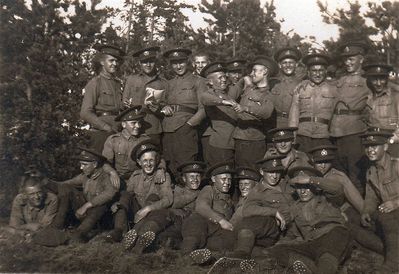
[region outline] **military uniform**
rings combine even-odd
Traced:
[[[364,195],[364,173],[361,171],[366,168],[363,157],[364,153],[359,136],[367,129],[366,118],[366,114],[367,98],[370,93],[365,80],[361,75],[361,71],[353,72],[342,77],[337,81],[338,101],[334,111],[334,115],[330,127],[330,135],[333,137],[338,148],[338,160],[340,165],[347,174],[360,193]],[[343,45],[340,49],[342,58],[358,55],[364,56],[366,52],[366,46],[355,42],[351,42]]]
[[[222,219],[230,220],[234,212],[234,203],[229,193],[223,193],[214,186],[209,186],[204,187],[200,192],[196,201],[195,210],[189,217],[184,220],[182,228],[182,232],[183,240],[181,250],[182,248],[183,253],[188,253],[198,248],[201,248],[205,246],[209,237],[216,237],[224,233],[219,224]],[[224,173],[233,173],[234,171],[231,165],[226,164],[212,166],[208,173],[211,176]]]
[[[296,226],[303,237],[304,241],[293,244],[283,244],[275,246],[271,250],[271,254],[283,265],[289,265],[299,253],[315,261],[317,269],[316,273],[336,273],[339,263],[343,258],[345,254],[350,240],[349,233],[345,226],[345,222],[341,214],[339,207],[344,202],[343,195],[342,186],[335,183],[331,184],[318,184],[312,181],[321,175],[321,173],[310,167],[297,166],[289,170],[289,174],[290,178],[295,179],[295,177],[304,175],[311,176],[308,185],[319,188],[323,191],[323,195],[314,194],[313,198],[307,202],[297,201],[291,208],[293,218]]]
[[[91,136],[93,144],[92,145],[97,151],[101,151],[104,143],[106,139],[111,133],[104,128],[108,126],[111,127],[114,132],[118,131],[119,124],[114,121],[114,118],[118,115],[120,110],[122,107],[122,92],[121,81],[113,76],[108,76],[102,72],[88,82],[84,89],[84,97],[82,103],[80,115],[82,119],[89,123],[91,126]],[[120,49],[108,46],[103,46],[98,50],[103,54],[110,55],[120,59],[123,53]]]
[[[223,105],[223,100],[236,100],[238,96],[237,88],[233,87],[230,87],[226,90],[217,90],[210,88],[205,92],[202,93],[200,97],[205,109],[206,114],[210,121],[210,124],[203,134],[204,144],[204,157],[207,163],[207,165],[212,166],[218,163],[228,161],[234,161],[234,145],[233,132],[236,126],[237,114],[230,106]],[[211,63],[202,70],[202,75],[206,76],[212,73],[222,71],[224,72],[225,68],[219,63]]]
[[[299,84],[295,90],[289,115],[289,126],[294,127],[298,127],[297,137],[296,141],[300,145],[299,149],[305,152],[309,151],[313,147],[319,145],[330,144],[329,138],[330,136],[329,127],[338,98],[337,88],[336,85],[325,80],[321,84],[317,85],[309,80],[304,80]],[[325,55],[317,54],[312,54],[304,57],[304,61],[308,67],[314,65],[327,65],[329,59]]]
[[[288,127],[288,121],[289,113],[295,88],[301,81],[301,77],[295,74],[289,76],[285,75],[281,72],[281,74],[278,78],[278,82],[274,85],[270,92],[272,101],[274,105],[276,112],[277,119],[276,123],[276,127]],[[301,52],[294,48],[283,48],[276,52],[274,59],[279,62],[287,58],[294,59],[297,63],[301,58]]]
[[[381,159],[371,165],[367,172],[367,177],[365,203],[363,214],[367,214],[376,220],[376,226],[382,230],[382,237],[385,251],[384,266],[394,273],[399,270],[398,258],[399,256],[399,225],[398,221],[399,215],[399,207],[387,213],[382,211],[382,204],[390,201],[399,205],[399,161],[393,160],[389,154],[385,152]],[[365,146],[373,146],[384,145],[391,135],[384,132],[367,131],[362,137],[362,141]]]
[[[157,71],[154,71],[153,75],[147,75],[144,71],[134,75],[130,75],[127,79],[123,93],[123,102],[127,101],[131,104],[136,105],[141,105],[146,114],[144,120],[148,125],[145,129],[144,133],[151,136],[152,138],[160,143],[160,135],[162,131],[160,108],[160,104],[154,103],[154,108],[150,108],[145,104],[145,100],[149,89],[162,90],[166,93],[167,85],[167,81],[161,77]],[[134,53],[132,56],[138,58],[142,62],[149,60],[156,60],[157,56],[156,54],[160,47],[151,47],[142,49]]]
[[[250,87],[244,91],[241,97],[240,105],[247,106],[249,110],[248,113],[244,112],[238,114],[237,125],[233,133],[233,137],[235,140],[235,161],[237,166],[254,166],[254,163],[262,158],[266,151],[266,131],[269,126],[267,120],[271,115],[273,111],[273,105],[268,94],[268,88],[264,88]]]
[[[90,177],[83,174],[81,174],[69,180],[63,182],[58,189],[59,207],[58,212],[54,220],[53,225],[57,228],[61,229],[64,227],[66,218],[69,208],[72,208],[75,212],[81,207],[88,202],[93,206],[87,210],[85,215],[77,229],[75,235],[80,238],[85,238],[89,232],[105,213],[116,192],[110,181],[109,175],[104,171],[102,167],[98,167]],[[104,157],[94,151],[86,149],[82,149],[82,153],[76,159],[89,162],[96,161],[100,163],[106,160]]]
[[[174,112],[172,116],[165,116],[162,123],[164,133],[163,140],[163,146],[165,159],[169,163],[169,167],[174,176],[176,173],[177,167],[186,162],[192,161],[196,160],[198,152],[198,133],[195,127],[199,125],[201,121],[205,118],[205,112],[199,98],[201,93],[206,89],[204,80],[188,71],[182,76],[175,75],[175,77],[168,81],[168,91],[165,97],[165,105],[170,106]],[[191,51],[175,49],[164,53],[164,56],[171,61],[176,60],[187,60],[188,56]]]
[[[40,224],[41,228],[47,227],[51,224],[57,213],[58,207],[58,199],[56,195],[47,191],[43,204],[42,208],[33,207],[28,204],[23,194],[19,194],[14,198],[11,211],[9,225],[12,227],[17,229],[26,224],[36,223]]]

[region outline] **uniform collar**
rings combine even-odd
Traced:
[[[384,153],[383,157],[382,157],[381,161],[375,162],[375,166],[379,169],[383,169],[384,170],[388,169],[388,167],[390,164],[390,155],[389,157],[388,153]]]
[[[175,73],[174,78],[178,79],[182,79],[186,78],[190,76],[194,76],[188,69],[185,74],[181,75],[181,76],[176,74]]]
[[[374,97],[378,98],[384,96],[384,95],[388,95],[388,97],[391,93],[390,89],[387,87],[382,91],[382,92],[378,94],[374,93],[373,92]]]
[[[124,129],[123,129],[121,133],[122,136],[128,140],[131,140],[129,139],[136,137],[131,135],[126,131],[128,130]]]
[[[90,177],[90,179],[94,180],[98,178],[102,173],[102,168],[97,168],[97,169]]]
[[[116,78],[114,76],[110,75],[111,76],[106,75],[102,72],[101,71],[99,75],[104,78],[110,80]]]

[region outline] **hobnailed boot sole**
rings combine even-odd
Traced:
[[[295,274],[311,274],[313,273],[309,267],[303,262],[301,260],[297,260],[293,262],[292,267],[293,270]]]
[[[137,231],[133,229],[131,230],[129,230],[125,235],[122,241],[124,248],[127,252],[129,250],[134,246],[137,239]]]
[[[192,260],[194,263],[199,265],[204,264],[210,261],[212,257],[212,254],[210,250],[205,248],[206,249],[199,249],[192,251],[189,255],[189,256]]]
[[[143,253],[143,251],[153,243],[155,239],[156,235],[153,231],[148,231],[138,237],[137,242],[133,250],[134,253],[139,254]]]
[[[245,259],[240,262],[240,269],[244,272],[252,272],[254,271],[257,264],[254,259]]]

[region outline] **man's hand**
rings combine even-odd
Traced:
[[[134,223],[138,223],[139,222],[151,212],[151,210],[149,206],[147,206],[143,208],[138,211],[135,215],[134,219]]]
[[[237,102],[233,101],[235,100],[229,99],[227,100],[222,100],[222,104],[226,106],[231,106],[233,107],[237,105]]]
[[[166,116],[172,116],[174,112],[173,113],[173,109],[169,106],[166,106],[162,108],[161,112]]]
[[[242,113],[248,110],[248,108],[239,104],[235,104],[237,105],[233,106],[233,110],[237,112],[238,113]]]
[[[219,221],[219,223],[222,229],[229,230],[229,231],[233,231],[234,228],[232,224],[228,221],[224,219],[223,219]]]
[[[250,76],[245,76],[244,79],[244,88],[246,88],[253,85],[253,84],[252,80]]]
[[[166,171],[164,169],[160,168],[156,170],[155,177],[157,180],[158,178],[160,182],[163,183],[166,181]]]
[[[76,211],[75,215],[78,219],[82,219],[85,215],[87,210],[92,207],[92,204],[90,202],[86,202],[85,204]]]
[[[118,191],[120,187],[120,178],[116,172],[115,171],[111,171],[110,173],[110,177],[111,183]]]
[[[109,124],[105,124],[103,128],[104,131],[109,132],[109,133],[114,132],[114,131],[110,125]]]
[[[153,102],[151,101],[146,104],[146,105],[148,108],[149,109],[153,112],[156,112],[157,111],[159,106]]]
[[[282,231],[285,230],[286,226],[286,221],[285,221],[283,216],[277,211],[275,216],[280,227],[280,228]]]
[[[112,204],[111,208],[110,208],[112,213],[114,214],[118,211],[120,207],[120,203],[118,202],[114,202],[116,203]]]
[[[123,101],[123,106],[127,108],[129,108],[133,105],[132,104],[133,99],[131,98],[129,99],[127,99]]]
[[[370,227],[371,225],[371,218],[369,214],[367,213],[363,213],[361,216],[361,224],[365,227]]]
[[[378,208],[378,210],[382,213],[388,213],[394,210],[399,208],[399,200],[391,200],[381,204]]]

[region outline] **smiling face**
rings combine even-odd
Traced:
[[[297,62],[295,59],[291,58],[284,58],[286,59],[282,59],[279,63],[280,70],[282,71],[284,75],[289,76],[290,76],[296,73],[295,72],[297,66]]]
[[[327,70],[326,66],[322,65],[311,65],[308,69],[308,74],[309,80],[316,84],[317,85],[321,84],[325,79],[327,75]]]
[[[182,175],[182,179],[185,184],[186,187],[192,190],[196,190],[199,188],[202,178],[202,174],[197,172],[187,172]]]
[[[274,172],[266,171],[262,169],[260,169],[260,172],[263,177],[263,182],[271,186],[275,186],[279,183],[282,176],[281,172]]]
[[[250,75],[254,84],[256,84],[266,79],[266,78],[268,74],[268,69],[267,67],[262,65],[257,64],[253,66],[252,71]]]
[[[122,127],[132,136],[137,136],[140,134],[141,122],[140,120],[132,120],[130,121],[123,121],[122,123]]]
[[[274,145],[276,149],[279,153],[284,155],[288,154],[291,150],[293,141],[291,140],[285,140],[287,141],[283,141],[275,142]]]
[[[232,84],[236,84],[244,75],[244,73],[240,72],[229,72],[228,71],[227,76],[231,82]]]
[[[344,62],[347,72],[351,73],[360,72],[362,68],[363,61],[364,59],[362,55],[355,55],[353,56],[345,57]]]
[[[187,71],[188,65],[188,61],[186,60],[173,60],[175,61],[171,61],[171,65],[172,69],[176,75],[181,76],[183,76]]]
[[[24,193],[27,198],[28,203],[30,206],[38,208],[42,206],[44,201],[45,195],[40,186],[38,185],[34,185],[32,186],[28,186],[24,188]]]
[[[215,186],[220,192],[224,193],[228,193],[232,182],[232,175],[229,173],[224,173],[222,174],[218,174],[211,177],[211,179]]]
[[[308,188],[296,188],[296,193],[298,194],[299,198],[302,202],[307,202],[314,198],[314,193]]]
[[[388,77],[386,76],[373,76],[366,80],[371,84],[371,86],[372,90],[377,94],[381,93],[386,87],[388,82]]]
[[[211,86],[216,90],[225,90],[227,86],[227,81],[226,76],[224,72],[216,72],[209,74],[207,77]]]
[[[158,165],[158,153],[155,151],[148,151],[143,153],[138,161],[138,163],[143,170],[146,175],[151,175],[155,172],[156,168]]]
[[[199,75],[204,67],[210,63],[209,60],[210,59],[206,56],[195,56],[193,62],[196,73]]]
[[[247,197],[247,196],[252,188],[256,185],[256,182],[254,180],[248,179],[243,179],[239,180],[239,186],[240,192],[242,197]]]
[[[150,75],[154,73],[155,71],[155,59],[148,59],[146,60],[140,61],[140,65],[141,69],[145,74]]]
[[[111,75],[115,73],[117,68],[117,58],[114,57],[110,55],[104,54],[104,55],[101,59],[100,63],[102,66],[102,71],[106,74],[111,74]]]
[[[88,177],[90,177],[94,172],[98,165],[99,164],[95,161],[90,162],[88,161],[80,161],[80,168],[84,174]]]
[[[374,162],[382,159],[385,152],[388,148],[388,145],[386,144],[382,144],[384,145],[378,145],[366,146],[365,148],[365,152],[370,161]]]

